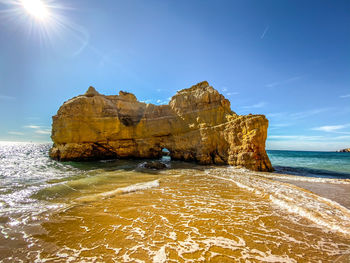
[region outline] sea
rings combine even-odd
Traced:
[[[152,170],[144,168],[145,160],[104,160],[92,162],[58,162],[50,159],[47,155],[52,144],[0,142],[0,262],[350,262],[350,153],[289,151],[267,151],[275,170],[273,173],[257,172],[230,166],[205,166],[167,159],[162,159],[168,168],[161,170]]]

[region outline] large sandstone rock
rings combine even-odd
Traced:
[[[91,86],[85,94],[73,98],[63,104],[53,118],[52,133],[53,146],[50,152],[50,156],[55,159],[64,161],[71,160],[84,160],[114,158],[159,158],[162,154],[162,149],[165,148],[169,150],[172,159],[191,161],[196,161],[202,164],[228,164],[261,171],[271,171],[272,167],[265,150],[265,142],[267,135],[268,121],[264,115],[253,115],[239,116],[230,110],[230,102],[205,81],[190,88],[179,91],[170,101],[168,105],[156,105],[139,102],[133,94],[121,91],[118,95],[109,96],[101,95]]]

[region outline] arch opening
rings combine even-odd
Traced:
[[[161,153],[161,161],[167,162],[171,161],[170,151],[166,148],[162,148]]]

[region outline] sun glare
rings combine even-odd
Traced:
[[[37,19],[41,20],[45,20],[50,15],[49,10],[42,0],[20,0],[21,4],[25,9],[28,13]]]
[[[15,30],[29,37],[34,41],[38,41],[40,47],[53,51],[63,52],[74,56],[77,55],[85,49],[89,43],[89,32],[83,27],[69,19],[68,10],[74,10],[75,7],[63,5],[60,0],[0,0],[0,26],[6,23],[8,26],[12,26]]]

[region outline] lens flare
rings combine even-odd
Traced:
[[[89,40],[90,36],[88,30],[84,27],[76,23],[69,18],[69,12],[76,10],[66,2],[64,6],[59,0],[0,0],[0,26],[5,25],[15,33],[23,34],[29,40],[38,42],[38,47],[46,51],[50,51],[59,52],[65,55],[72,56],[77,56],[88,47],[98,54],[100,52],[89,45]]]
[[[44,3],[43,1],[39,0],[20,0],[20,2],[24,9],[31,15],[37,19],[43,21],[49,17],[50,13],[48,8]]]

